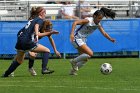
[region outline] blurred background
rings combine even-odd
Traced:
[[[54,36],[58,50],[62,53],[64,59],[65,58],[69,58],[74,56],[77,55],[77,51],[72,47],[69,41],[69,35],[71,28],[72,23],[74,20],[81,19],[85,18],[87,16],[91,16],[94,12],[102,7],[110,8],[111,9],[115,11],[117,15],[115,20],[113,21],[110,19],[103,19],[102,24],[105,29],[110,35],[116,37],[117,41],[116,45],[114,46],[110,43],[101,37],[102,38],[97,38],[101,35],[97,33],[92,37],[89,37],[91,41],[88,41],[88,44],[90,44],[91,49],[95,50],[95,56],[93,57],[140,57],[139,53],[140,47],[139,43],[140,41],[140,35],[139,31],[140,27],[140,19],[139,21],[140,13],[140,1],[138,0],[135,1],[131,0],[94,0],[57,0],[0,0],[0,58],[12,58],[15,53],[14,47],[16,42],[16,35],[19,30],[20,29],[25,25],[30,15],[30,11],[32,7],[34,7],[43,6],[46,10],[46,19],[48,19],[52,21],[54,25],[54,28],[62,33],[58,36]],[[67,7],[69,11],[74,17],[75,18],[71,17],[68,18],[63,15],[64,13],[64,7]],[[51,50],[52,52],[51,57],[53,58],[57,58],[54,54],[54,53],[50,45],[47,45]],[[39,41],[43,44],[45,45],[48,41],[46,39]],[[42,56],[40,55],[37,57],[39,58]],[[103,42],[105,41],[106,43]],[[107,46],[105,47],[102,46]]]
[[[31,7],[36,6],[41,6],[45,7],[47,11],[46,18],[55,19],[60,19],[61,17],[61,15],[59,11],[64,5],[65,2],[69,2],[70,4],[66,6],[73,7],[75,10],[80,11],[80,9],[79,7],[83,5],[79,2],[81,1],[83,1],[89,4],[87,6],[91,8],[91,10],[90,12],[92,13],[98,9],[102,8],[100,7],[105,7],[110,8],[115,11],[116,11],[118,19],[119,18],[132,18],[139,17],[140,1],[138,0],[135,1],[131,0],[122,0],[124,1],[118,0],[69,0],[50,0],[0,0],[0,20],[3,21],[9,20],[7,21],[14,20],[27,20],[30,14],[30,11]],[[80,12],[76,15],[80,17]]]

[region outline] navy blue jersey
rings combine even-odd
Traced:
[[[24,27],[18,32],[17,36],[18,38],[17,37],[17,42],[15,48],[18,50],[24,50],[22,51],[31,50],[36,47],[37,47],[37,42],[34,41],[35,37],[35,24],[39,24],[39,30],[42,28],[43,24],[43,19],[42,19],[38,17],[37,17],[32,20],[28,21],[28,23],[24,26],[26,27]]]

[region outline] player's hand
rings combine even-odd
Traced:
[[[114,43],[116,42],[116,40],[112,38],[109,40]]]
[[[56,50],[55,52],[57,56],[61,58],[61,54]]]
[[[74,35],[72,33],[70,36],[70,41],[73,42],[74,40]]]
[[[29,51],[29,53],[30,57],[31,57],[35,58],[37,55],[37,53]]]
[[[59,32],[55,30],[53,30],[52,29],[51,34],[59,34]]]

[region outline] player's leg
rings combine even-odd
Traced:
[[[14,77],[15,75],[15,73],[13,72],[8,76]],[[13,60],[13,61],[16,60],[17,60],[17,56],[16,54]],[[13,63],[12,61],[11,65]]]
[[[83,39],[75,39],[72,43],[75,48],[79,51],[80,55],[72,60],[71,59],[72,66],[74,70],[78,70],[78,68],[76,64],[77,64],[77,62],[83,61],[87,61],[88,58],[90,58],[90,56],[93,56],[93,51],[87,46],[85,42],[87,40]]]
[[[35,59],[35,58],[37,55],[38,54],[34,52],[30,52],[29,50],[29,60],[28,64],[29,72],[30,72],[32,76],[36,76],[37,74],[33,67]]]
[[[85,44],[82,45],[77,48],[80,53],[80,55],[72,60],[71,63],[73,68],[70,73],[70,75],[76,75],[76,71],[78,71],[78,69],[85,65],[85,64],[92,55],[93,57],[93,51]]]
[[[90,58],[92,55],[93,57],[93,51],[85,44],[82,45],[77,48],[79,52],[80,51],[83,53],[81,54],[77,57],[72,60],[77,63],[77,62],[82,61],[87,61],[89,57]]]
[[[37,75],[37,74],[33,67],[34,63],[34,60],[37,54],[38,53],[32,52],[29,51],[29,57],[28,68],[30,69],[28,69],[32,76],[33,74],[33,76]],[[9,76],[15,77],[14,76],[14,72],[12,72]],[[17,60],[17,54],[14,58],[14,60]]]
[[[3,76],[3,77],[7,77],[14,71],[15,71],[16,68],[21,64],[22,64],[23,61],[25,56],[25,52],[17,51],[17,55],[16,55],[15,59],[9,67],[5,72]]]
[[[77,62],[76,67],[77,65],[78,70],[82,67],[88,62],[86,61],[81,61]],[[78,51],[80,55],[85,53],[81,52],[83,51],[78,50]]]
[[[88,46],[84,44],[85,45],[83,45],[79,47],[78,48],[79,51],[81,55],[74,59],[78,61],[76,61],[77,63],[78,69],[85,65],[85,64],[92,55],[93,57],[93,52]]]
[[[48,63],[49,55],[50,53],[47,52],[46,54],[44,51],[42,61],[42,74],[50,74],[54,72],[54,70],[52,70],[47,67]]]
[[[29,69],[33,67],[35,58],[37,55],[37,53],[29,51],[28,53],[29,55],[29,62],[28,67]]]
[[[47,67],[49,57],[50,51],[49,49],[44,46],[40,44],[37,46],[38,47],[31,51],[38,52],[42,52],[43,53],[42,64],[42,74],[49,74],[54,72],[54,70],[49,70]]]

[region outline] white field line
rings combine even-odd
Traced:
[[[81,82],[82,83],[87,82],[100,83],[114,83],[116,82],[119,83],[117,82],[122,83],[126,83],[135,82],[139,82],[137,81],[62,81],[64,82]],[[22,82],[26,82],[29,83],[27,82],[32,83],[42,83],[53,82],[51,81],[32,81],[34,80],[26,81],[16,81],[18,80],[13,81],[9,81],[5,80],[7,81],[0,81],[0,83],[4,82],[2,83],[6,82],[13,83],[11,82],[15,83],[13,82],[20,82],[18,83]],[[57,81],[60,82],[61,82],[61,81]]]
[[[27,86],[23,85],[18,85],[20,84],[16,85],[0,85],[0,87],[20,87],[29,88],[33,87],[38,88],[47,88],[45,87],[50,88],[48,87],[53,88],[69,88],[74,89],[72,88],[83,89],[92,89],[105,90],[116,90],[115,88],[111,88],[110,86],[110,88],[104,87],[85,87],[87,86],[83,87],[73,86],[74,87],[70,86],[29,86],[25,85]],[[140,89],[130,88],[132,89],[124,88],[120,88],[122,89],[117,89],[117,90],[130,91],[140,91]]]

